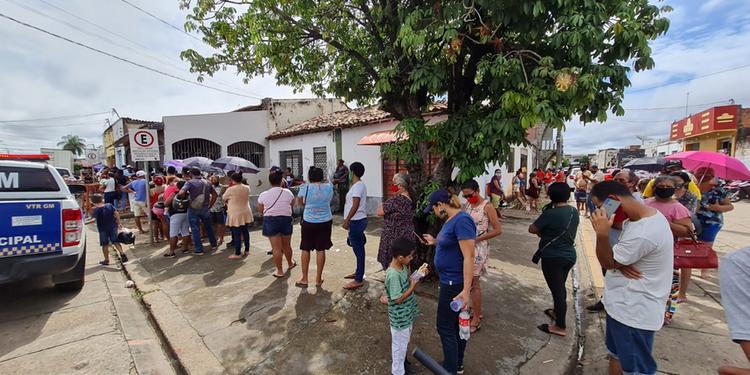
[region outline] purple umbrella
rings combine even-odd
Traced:
[[[171,160],[167,161],[164,165],[166,167],[170,167],[170,166],[174,167],[178,171],[182,169],[185,165],[182,160],[174,159],[176,160]]]
[[[237,157],[223,157],[218,159],[211,164],[212,166],[220,168],[226,171],[232,170],[236,172],[257,174],[259,171],[258,167],[251,162],[243,158]]]
[[[210,173],[223,173],[221,169],[211,165],[214,160],[204,157],[190,157],[182,161],[185,166],[191,168],[197,168],[203,172]]]

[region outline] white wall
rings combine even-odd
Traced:
[[[313,165],[313,149],[316,147],[326,147],[327,161],[328,170],[325,174],[329,179],[335,170],[336,164],[336,154],[335,144],[332,131],[313,133],[283,138],[269,140],[269,156],[271,161],[270,165],[281,166],[280,157],[280,152],[285,151],[302,150],[302,171],[305,176],[296,176],[306,179],[306,174],[309,167]]]
[[[273,133],[279,130],[282,130],[311,118],[321,115],[348,109],[345,103],[338,99],[277,99],[272,101],[272,107],[268,125],[269,133]]]
[[[267,111],[253,111],[249,112],[237,112],[175,116],[163,116],[165,145],[165,161],[172,159],[172,144],[183,139],[194,138],[200,138],[210,140],[222,146],[221,155],[226,156],[227,146],[240,141],[251,141],[267,147],[266,137],[268,136]],[[266,164],[268,161],[268,157],[266,152]]]

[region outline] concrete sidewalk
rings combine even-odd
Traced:
[[[679,305],[672,325],[663,327],[655,336],[654,353],[659,369],[659,373],[670,374],[714,374],[721,365],[746,365],[747,361],[739,346],[730,340],[719,288],[717,270],[711,270],[705,280],[699,277],[700,271],[695,269],[688,293],[688,301]],[[604,343],[605,313],[593,314],[585,312],[586,334],[584,355],[579,367],[580,374],[605,374],[607,367],[607,351]],[[735,210],[725,214],[725,224],[716,241],[715,248],[720,256],[744,247],[750,245],[750,224],[747,220],[750,215],[750,204],[743,202],[735,204]],[[592,282],[588,289],[585,305],[593,304],[601,294],[603,289],[603,281],[599,264],[596,259],[594,244],[595,237],[589,221],[582,221],[581,230],[585,252],[587,256],[582,259],[589,264],[587,268],[581,263],[582,268]]]
[[[334,247],[328,252],[323,287],[302,289],[293,286],[301,272],[295,268],[287,278],[276,279],[271,276],[273,268],[268,242],[257,230],[251,233],[251,255],[244,261],[228,261],[229,249],[203,256],[180,255],[176,258],[163,258],[164,248],[139,245],[131,249],[132,259],[126,266],[170,344],[188,372],[195,374],[243,373],[262,374],[290,373],[297,374],[388,374],[390,363],[390,337],[386,307],[378,302],[384,290],[382,282],[384,274],[376,260],[380,228],[380,220],[372,219],[367,231],[366,286],[357,291],[343,291],[343,276],[354,270],[355,257],[346,243],[346,232],[336,225],[333,232]],[[535,215],[508,209],[509,218],[503,222],[503,235],[493,241],[489,272],[483,283],[484,315],[482,329],[470,338],[466,356],[466,371],[470,374],[565,374],[572,369],[576,344],[574,329],[567,338],[552,337],[537,330],[536,325],[548,322],[542,312],[553,304],[540,269],[530,261],[538,240],[526,232],[528,225]],[[418,346],[438,360],[443,359],[435,324],[437,285],[433,282],[420,285],[417,293],[421,314],[415,323],[410,349]],[[295,249],[299,243],[299,228],[297,224],[292,242]],[[574,313],[569,314],[570,327],[574,326]],[[417,373],[429,373],[426,369],[417,366]]]

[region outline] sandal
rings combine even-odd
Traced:
[[[99,264],[103,266],[107,266],[110,265],[109,261],[100,261]]]
[[[543,332],[550,334],[553,334],[558,336],[565,337],[565,335],[550,331],[549,326],[548,324],[542,324],[536,327]]]
[[[288,272],[294,268],[298,265],[296,261],[297,260],[293,260],[293,264],[287,269],[287,273]]]
[[[282,278],[286,275],[278,275],[275,273],[273,273],[272,276],[278,279],[281,278]]]
[[[245,258],[249,256],[249,251],[245,251],[244,253],[243,251],[242,257]]]
[[[162,255],[167,258],[171,258],[176,257],[176,255],[173,251],[173,253],[166,253]]]
[[[352,273],[344,277],[344,279],[354,279],[355,277],[355,273]]]
[[[303,288],[307,288],[308,286],[308,284],[307,283],[297,282],[295,284],[296,287]]]
[[[317,282],[315,286],[318,288],[320,288],[322,285],[324,281],[325,280],[321,280],[318,284]]]
[[[554,309],[546,309],[545,311],[544,309],[544,314],[547,316],[552,320],[556,320],[556,317],[554,313]]]
[[[361,283],[358,284],[354,282],[351,282],[344,285],[343,288],[349,290],[355,290],[360,288],[364,285]]]

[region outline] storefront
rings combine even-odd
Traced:
[[[721,152],[734,156],[740,105],[729,105],[727,106],[717,106],[687,117],[672,124],[670,136],[670,141],[681,141],[683,145],[683,151],[708,151]]]

